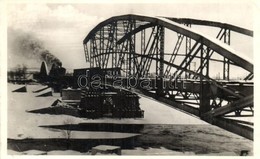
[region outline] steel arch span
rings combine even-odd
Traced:
[[[243,117],[253,117],[253,84],[252,80],[254,76],[253,69],[253,61],[243,56],[247,54],[237,52],[230,46],[231,42],[231,32],[235,32],[242,36],[253,37],[253,31],[232,25],[216,22],[191,19],[155,17],[131,14],[112,17],[100,23],[90,31],[83,42],[86,60],[90,63],[90,67],[111,68],[120,68],[123,73],[121,78],[125,80],[131,77],[137,78],[139,83],[148,78],[154,87],[152,89],[136,88],[140,91],[147,95],[152,96],[161,101],[192,114],[198,116],[203,120],[250,139],[253,139],[253,123],[243,120]],[[198,25],[207,26],[207,29],[218,28],[215,37],[203,34],[193,28],[193,25]],[[232,81],[230,74],[235,71],[242,71],[244,76],[242,81]],[[175,87],[170,87],[173,82]]]

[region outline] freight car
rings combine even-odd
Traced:
[[[143,118],[144,116],[144,112],[140,107],[139,98],[140,98],[137,94],[123,90],[118,90],[111,92],[104,91],[100,90],[94,90],[82,89],[81,94],[81,100],[79,106],[79,111],[82,117],[91,118],[93,119],[102,117],[123,118]]]

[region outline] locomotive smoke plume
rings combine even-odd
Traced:
[[[14,62],[20,64],[26,63],[24,64],[29,65],[31,66],[29,67],[34,67],[32,66],[37,60],[37,64],[38,63],[42,61],[45,61],[49,67],[53,64],[58,64],[62,62],[48,50],[44,47],[43,42],[36,38],[34,35],[27,32],[23,32],[11,29],[8,29],[8,51],[9,57],[13,57],[11,56],[17,57],[13,59],[19,59],[21,60]]]

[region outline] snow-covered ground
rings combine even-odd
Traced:
[[[75,117],[67,115],[54,115],[30,113],[26,111],[49,107],[56,99],[60,98],[58,93],[54,93],[53,96],[45,97],[35,97],[38,95],[43,93],[43,92],[37,93],[32,92],[44,87],[40,85],[27,85],[27,93],[15,93],[11,91],[23,86],[19,85],[8,84],[8,139],[50,139],[54,138],[67,139],[64,135],[64,131],[56,129],[51,129],[40,127],[46,125],[59,125],[68,124],[89,123],[110,123],[133,124],[153,124],[192,125],[203,125],[211,127],[214,127],[196,118],[167,106],[149,98],[141,97],[140,102],[141,109],[143,109],[145,113],[143,119],[118,119],[104,118],[95,120]],[[107,132],[101,131],[72,131],[71,136],[72,139],[120,139],[132,137],[140,135],[141,134],[135,133]],[[125,155],[194,155],[194,152],[186,151],[182,152],[170,150],[164,147],[144,149],[140,147],[135,148],[131,150],[122,149],[122,154]],[[9,149],[8,154],[55,154],[64,155],[71,154],[69,155],[89,154],[89,152],[84,153],[72,150],[62,151],[55,150],[46,152],[32,149],[28,151],[19,152]],[[245,140],[238,136],[222,130],[220,129],[215,129],[221,131],[217,133],[223,133],[232,138],[234,136],[231,143],[235,140],[242,141],[241,145],[237,145],[240,149],[246,148],[251,150],[253,145],[251,141]],[[215,152],[221,155],[235,155],[238,153],[232,152]],[[201,136],[199,137],[207,139],[207,136]],[[213,145],[217,147],[222,145]],[[196,131],[191,133],[196,134]],[[45,90],[46,92],[51,90]],[[199,140],[198,144],[201,144]],[[65,122],[70,121],[70,123]],[[226,146],[231,146],[227,144]]]
[[[59,132],[55,132],[39,127],[41,125],[60,125],[65,123],[68,119],[74,124],[85,122],[92,123],[104,123],[145,124],[206,124],[206,123],[196,118],[171,108],[155,101],[147,98],[142,97],[140,100],[141,110],[142,108],[145,112],[144,118],[138,119],[114,119],[110,118],[96,119],[96,120],[80,118],[75,117],[66,115],[59,115],[39,114],[29,113],[26,111],[49,107],[57,98],[60,98],[58,93],[54,93],[54,96],[44,97],[35,97],[44,92],[36,93],[31,92],[37,90],[43,87],[40,85],[27,85],[27,93],[14,93],[11,91],[23,86],[21,85],[13,85],[9,84],[8,87],[9,90],[8,95],[8,138],[18,139],[27,138],[36,138],[57,137],[61,137]],[[86,138],[96,138],[96,136],[101,137],[103,132],[77,132],[73,134],[73,138],[80,138],[84,136]],[[107,134],[103,134],[104,138],[119,137],[123,137],[116,133],[115,135]],[[47,93],[47,90],[43,91]]]

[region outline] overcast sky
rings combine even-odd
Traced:
[[[86,67],[86,64],[84,55],[82,41],[90,30],[101,21],[112,16],[131,13],[136,14],[176,17],[201,19],[217,21],[228,23],[243,27],[250,29],[253,29],[253,5],[245,0],[246,3],[190,3],[182,4],[184,3],[156,4],[87,4],[26,4],[8,4],[8,27],[17,30],[32,33],[44,43],[45,47],[49,50],[62,61],[65,67],[73,68]],[[250,55],[252,58],[252,51]]]

